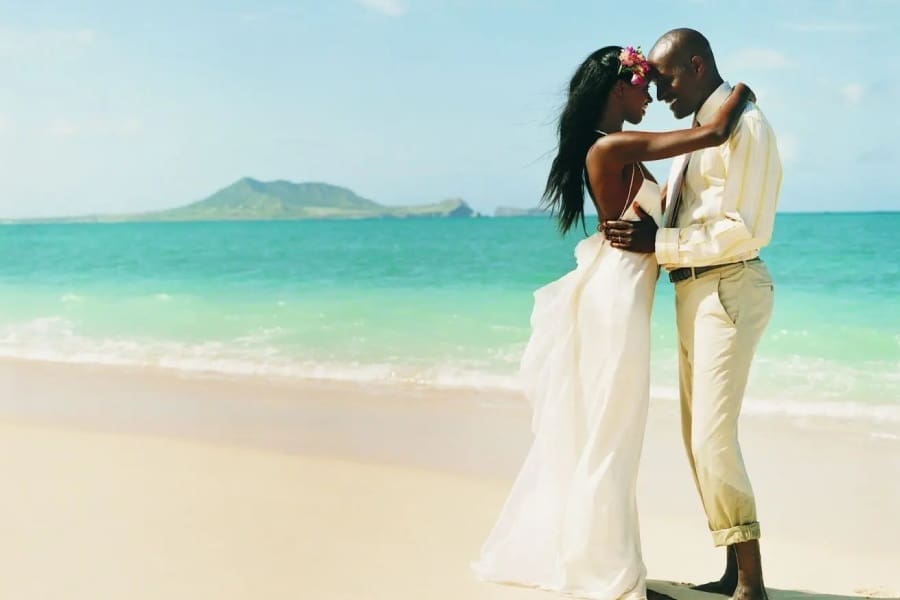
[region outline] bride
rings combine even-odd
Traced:
[[[535,292],[531,336],[520,365],[524,389],[533,409],[533,444],[474,569],[482,580],[523,585],[603,600],[643,600],[647,597],[636,504],[636,482],[649,400],[650,316],[658,269],[654,256],[613,249],[601,230],[576,245],[576,269]],[[622,131],[623,122],[640,123],[651,99],[648,90],[650,66],[638,49],[609,46],[592,53],[574,73],[559,124],[559,150],[551,168],[544,197],[553,210],[563,234],[579,220],[584,225],[584,187],[589,192],[601,221],[650,215],[658,224],[662,222],[662,190],[641,162],[667,158],[726,142],[752,92],[740,83],[711,123],[689,129],[662,133]]]

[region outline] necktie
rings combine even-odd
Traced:
[[[678,214],[680,209],[683,196],[683,191],[686,174],[693,153],[685,156],[683,165],[672,183],[675,188],[673,191],[675,200],[669,213],[665,223],[665,227],[674,227],[677,222]],[[698,127],[699,123],[694,119],[692,127]]]
[[[666,219],[665,227],[673,227],[677,221],[678,213],[679,212],[683,196],[684,179],[691,156],[689,155],[684,157],[684,164],[672,183],[677,188],[673,190],[674,197],[674,201]]]

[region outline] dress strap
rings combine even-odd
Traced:
[[[633,188],[636,173],[637,169],[637,163],[632,163],[632,172],[629,186],[628,191],[626,197],[626,202],[618,218],[621,219],[630,207],[633,202],[631,195]]]

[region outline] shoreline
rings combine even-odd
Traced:
[[[159,597],[213,597],[175,592],[160,573],[174,569],[197,589],[209,590],[227,566],[229,582],[240,576],[272,591],[268,596],[220,594],[216,597],[297,597],[297,586],[318,598],[553,598],[548,594],[478,583],[466,568],[490,528],[531,439],[529,409],[516,395],[405,386],[187,375],[168,371],[2,360],[0,364],[0,427],[4,469],[16,484],[3,501],[16,520],[6,527],[10,554],[19,545],[36,550],[7,558],[25,572],[61,569],[69,582],[79,579],[74,566],[100,577],[92,557],[107,552]],[[872,436],[860,429],[801,426],[784,420],[749,416],[742,421],[742,446],[760,506],[766,579],[774,598],[826,598],[834,594],[891,596],[900,593],[900,553],[893,542],[900,534],[900,442]],[[700,582],[719,574],[723,556],[711,544],[681,446],[677,410],[665,402],[652,404],[638,485],[644,552],[651,579]],[[189,550],[207,557],[216,551],[215,569],[188,572],[176,561],[190,560]],[[268,573],[265,564],[289,568],[289,559],[317,568],[298,576]],[[161,572],[140,576],[140,563],[174,542],[172,556],[155,556]],[[209,504],[215,519],[198,529],[185,515],[200,515]],[[52,527],[29,527],[45,518],[70,532],[62,543]],[[39,558],[56,544],[74,554]],[[16,576],[17,586],[0,582],[0,590],[22,591],[26,583]],[[676,589],[678,598],[716,598]],[[152,516],[153,529],[142,529],[143,510]],[[257,555],[247,555],[242,548],[251,537]],[[258,529],[281,541],[259,540]],[[104,501],[113,484],[117,502]],[[337,593],[332,577],[350,591]],[[240,534],[228,530],[236,520]],[[74,548],[91,549],[81,557]]]
[[[448,395],[465,398],[496,398],[497,402],[522,403],[521,393],[517,389],[517,375],[460,371],[458,383],[451,383],[452,375],[442,375],[436,381],[399,376],[390,365],[356,365],[348,369],[339,365],[323,366],[319,374],[294,372],[282,366],[269,372],[256,372],[210,368],[202,365],[188,366],[150,365],[124,361],[120,363],[0,356],[0,365],[48,365],[68,369],[108,370],[113,373],[131,373],[139,377],[156,376],[190,380],[194,379],[226,381],[249,384],[274,385],[281,388],[312,387],[327,389],[348,389],[364,387],[386,390],[393,389],[416,390],[425,394]],[[829,429],[848,429],[868,433],[874,437],[900,440],[900,406],[891,403],[873,404],[849,401],[796,401],[764,398],[750,391],[743,410],[743,418],[790,422],[796,426]],[[678,408],[677,389],[651,382],[651,406],[666,410]],[[347,376],[355,368],[366,375],[362,377]],[[485,379],[477,381],[479,375]]]

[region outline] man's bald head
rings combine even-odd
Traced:
[[[661,101],[667,101],[676,117],[681,118],[697,111],[704,100],[722,83],[709,42],[699,31],[687,28],[679,28],[668,31],[659,38],[648,55],[648,60],[654,68],[654,77],[657,88],[657,98]]]
[[[688,28],[678,28],[669,31],[662,35],[654,45],[650,52],[650,59],[652,63],[654,55],[658,58],[669,55],[676,56],[689,64],[692,57],[697,56],[714,66],[715,60],[709,42],[705,36],[698,31]]]

